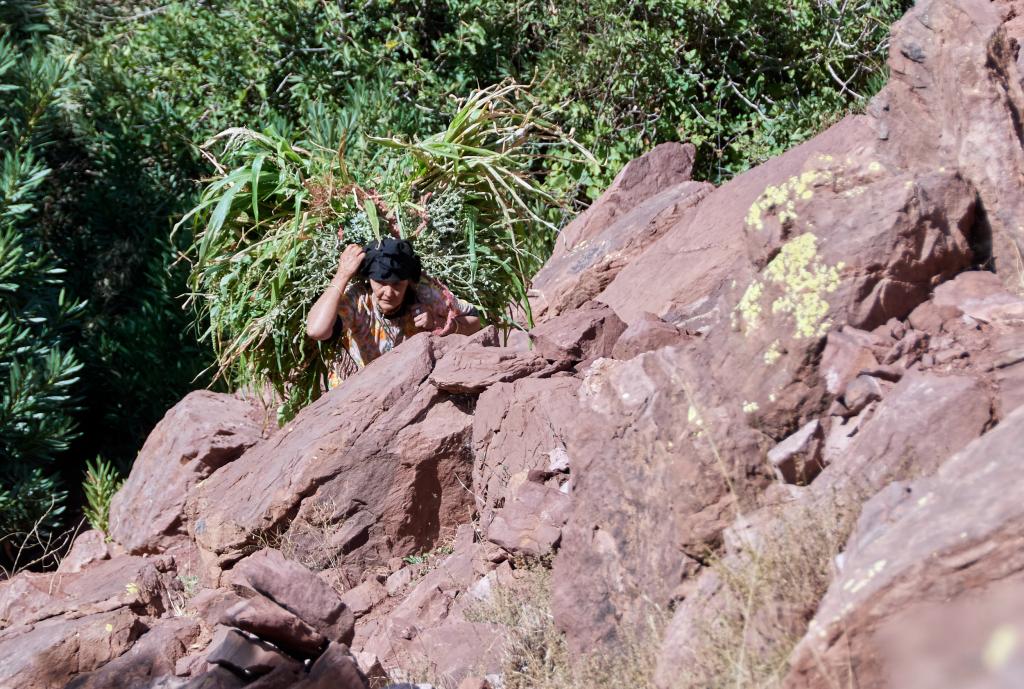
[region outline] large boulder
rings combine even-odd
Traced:
[[[493,520],[495,510],[512,501],[516,490],[527,480],[531,471],[549,469],[554,464],[572,461],[565,452],[565,440],[576,421],[578,380],[567,375],[545,379],[525,379],[493,386],[479,397],[473,421],[473,444],[475,459],[472,482],[480,526],[485,530]]]
[[[93,671],[125,653],[146,629],[138,617],[125,606],[113,610],[79,617],[69,616],[53,617],[37,623],[10,628],[0,633],[0,686],[22,689],[62,689],[75,675]]]
[[[313,567],[345,567],[356,582],[366,567],[427,548],[468,518],[473,499],[468,491],[472,459],[469,449],[472,417],[463,409],[464,401],[439,390],[427,381],[435,362],[433,342],[425,333],[402,344],[387,356],[377,360],[300,413],[289,425],[210,477],[195,490],[189,505],[196,542],[217,567],[238,559],[246,548],[259,541],[279,543],[294,557]]]
[[[909,483],[895,484],[868,502],[845,556],[841,575],[832,583],[804,638],[794,652],[786,687],[887,686],[892,631],[916,618],[924,605],[940,602],[944,605],[975,598],[1000,585],[1024,587],[1024,484],[1019,479],[1019,452],[1024,443],[1024,409],[1019,409],[944,464],[934,476]],[[959,686],[977,686],[970,681]]]
[[[189,394],[170,410],[152,431],[134,463],[128,479],[111,501],[109,535],[131,553],[160,553],[184,538],[187,532],[182,520],[188,493],[195,485],[226,464],[236,459],[246,450],[260,440],[264,430],[261,415],[253,402],[236,396],[198,390]]]
[[[985,217],[985,233],[978,237],[979,250],[992,255],[994,267],[1007,285],[1019,285],[1021,257],[1024,253],[1024,231],[1019,220],[1024,214],[1024,191],[1018,182],[1024,174],[1024,151],[1020,126],[1024,95],[1018,52],[1024,29],[1016,3],[981,0],[928,0],[917,3],[893,28],[889,59],[891,80],[869,107],[881,152],[905,168],[925,171],[943,169],[956,170],[977,189]]]
[[[674,216],[670,225],[634,259],[621,269],[597,298],[610,305],[627,324],[631,324],[648,312],[691,330],[700,330],[709,311],[714,310],[714,300],[709,298],[738,275],[748,274],[747,259],[742,248],[745,220],[749,209],[769,187],[780,184],[792,176],[800,174],[805,164],[821,153],[843,155],[872,133],[865,118],[848,118],[818,137],[797,147],[759,167],[740,175],[702,199],[691,211]]]
[[[0,628],[30,624],[66,613],[80,616],[129,606],[139,612],[157,616],[170,607],[167,593],[173,569],[173,561],[165,555],[154,559],[125,555],[114,558],[97,562],[83,570],[73,573],[49,572],[21,572],[9,580],[0,583]]]
[[[596,296],[639,253],[675,223],[713,189],[710,184],[690,181],[695,149],[691,144],[665,143],[627,164],[604,193],[584,212],[560,232],[552,255],[532,281],[530,297],[534,317],[538,323],[576,308]]]
[[[67,685],[66,689],[135,689],[148,684],[151,680],[174,673],[176,661],[187,653],[190,646],[200,636],[200,624],[194,619],[187,617],[173,617],[159,621],[139,638],[130,650],[93,672],[86,672],[79,675]]]
[[[624,363],[598,359],[579,387],[581,400],[565,447],[572,460],[572,514],[562,533],[561,548],[554,561],[553,602],[554,617],[574,652],[610,649],[641,627],[656,608],[666,609],[678,584],[694,570],[741,508],[769,478],[763,470],[764,438],[744,424],[744,413],[707,369],[696,364],[689,351],[669,348],[643,354]]]
[[[412,584],[400,601],[386,615],[364,622],[354,645],[362,652],[376,657],[388,675],[396,679],[429,669],[432,676],[453,687],[467,675],[494,672],[499,669],[502,638],[495,624],[467,620],[465,613],[486,598],[477,591],[482,581],[487,593],[495,565],[491,549],[484,545],[469,543],[442,560],[437,565]]]
[[[245,558],[231,570],[230,577],[233,587],[250,591],[247,597],[252,598],[254,594],[260,594],[287,611],[304,624],[301,630],[305,638],[313,639],[305,625],[310,626],[328,639],[344,643],[351,642],[354,629],[354,617],[335,590],[309,570],[298,563],[287,559],[278,550],[266,549]],[[270,639],[281,645],[281,638]],[[271,609],[267,606],[262,606],[268,613]]]

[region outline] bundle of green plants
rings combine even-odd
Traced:
[[[306,313],[334,273],[342,246],[392,235],[410,239],[422,258],[425,273],[479,309],[487,321],[510,326],[517,305],[530,318],[525,286],[544,260],[558,228],[571,212],[565,196],[547,191],[539,174],[546,159],[593,159],[551,120],[551,112],[539,104],[524,85],[506,81],[459,100],[446,130],[415,140],[368,137],[347,142],[352,123],[333,121],[321,113],[320,124],[294,137],[272,128],[259,132],[243,128],[226,129],[202,146],[218,173],[204,189],[199,204],[177,224],[192,224],[194,241],[186,255],[191,264],[190,298],[218,359],[218,373],[231,386],[275,391],[280,400],[282,421],[320,395],[329,362],[337,355],[337,344],[316,344],[304,335]]]

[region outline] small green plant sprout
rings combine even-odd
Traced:
[[[83,485],[86,501],[84,512],[87,520],[93,528],[107,534],[109,526],[109,512],[111,499],[123,484],[124,480],[112,463],[98,456],[95,460],[87,462],[87,469]]]
[[[412,565],[420,565],[424,564],[427,560],[427,556],[424,554],[417,555],[408,555],[402,558],[405,563]]]

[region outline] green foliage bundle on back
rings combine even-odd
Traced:
[[[326,122],[295,143],[274,130],[229,129],[214,137],[204,148],[222,144],[223,152],[214,160],[220,174],[205,188],[199,204],[181,222],[192,222],[195,241],[188,254],[193,265],[189,286],[218,358],[219,372],[233,387],[273,388],[287,403],[281,411],[284,419],[320,394],[329,361],[338,353],[306,338],[304,323],[308,310],[333,275],[342,246],[392,235],[411,240],[423,260],[425,273],[480,308],[487,321],[505,322],[509,308],[517,304],[527,310],[526,285],[543,260],[567,211],[567,201],[545,190],[536,178],[547,156],[586,158],[587,154],[551,121],[548,114],[522,85],[507,83],[477,91],[462,101],[445,131],[416,141],[372,138],[357,145],[362,158],[347,156],[341,123]]]
[[[77,433],[71,416],[75,408],[74,389],[81,366],[65,340],[69,327],[83,307],[66,295],[63,284],[64,271],[45,246],[36,222],[42,199],[42,187],[50,172],[41,155],[51,141],[52,127],[73,67],[72,63],[50,57],[43,40],[34,34],[33,25],[23,26],[19,37],[15,26],[0,25],[5,31],[0,38],[0,542],[6,550],[32,532],[42,537],[57,525],[66,495],[60,488],[51,465]]]

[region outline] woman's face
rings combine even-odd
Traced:
[[[374,298],[380,309],[385,314],[389,314],[399,309],[403,303],[407,289],[409,284],[409,280],[403,280],[393,283],[389,283],[379,282],[371,279],[370,284]]]

